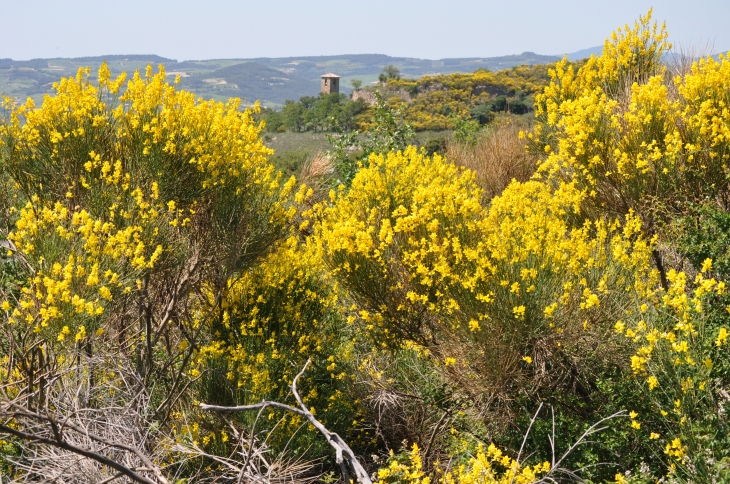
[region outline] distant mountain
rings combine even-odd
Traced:
[[[305,95],[318,95],[321,74],[332,72],[341,76],[341,91],[350,92],[350,81],[358,79],[365,85],[375,83],[384,66],[391,65],[397,66],[403,76],[416,78],[429,74],[446,74],[458,72],[473,72],[480,68],[496,71],[526,64],[530,65],[552,63],[563,57],[555,55],[542,55],[531,52],[521,54],[493,57],[450,58],[433,60],[370,54],[268,58],[195,60],[181,62],[155,55],[117,55],[71,58],[35,59],[24,61],[0,58],[0,93],[24,100],[30,96],[38,103],[44,95],[52,92],[52,85],[62,77],[74,76],[79,67],[91,67],[93,81],[99,65],[106,60],[114,76],[124,71],[130,74],[137,69],[144,70],[147,65],[164,65],[169,76],[181,75],[182,86],[203,98],[221,100],[237,97],[249,102],[259,99],[266,105],[274,106],[283,104],[286,99],[297,99]],[[569,59],[581,59],[602,48],[597,47],[568,54]]]
[[[490,70],[499,70],[525,64],[531,65],[548,63],[557,61],[561,57],[540,55],[532,52],[525,52],[521,54],[496,57],[449,58],[434,60],[400,57],[395,57],[379,54],[370,54],[306,57],[268,58],[255,58],[250,60],[303,78],[318,79],[323,73],[331,71],[346,78],[377,76],[385,65],[395,65],[404,77],[418,77],[428,74],[445,74],[457,72],[472,72],[479,68],[484,68]]]
[[[46,59],[33,59],[25,61],[19,61],[8,58],[0,59],[0,69],[25,68],[40,68],[47,67],[48,64]]]
[[[603,50],[603,45],[580,50],[572,53],[564,54],[567,56],[568,60],[575,61],[590,57],[591,55],[600,56]]]
[[[106,60],[107,62],[122,61],[138,61],[151,62],[157,64],[177,63],[175,59],[170,59],[155,55],[110,55],[108,56],[78,57],[69,59],[72,61],[77,62],[96,62],[100,63]]]
[[[266,66],[256,62],[245,62],[218,69],[208,73],[196,74],[181,78],[181,87],[196,92],[217,92],[220,96],[233,97],[238,97],[245,101],[253,102],[259,98],[277,104],[282,104],[288,99],[298,99],[303,96],[317,94],[319,90],[319,83],[314,81],[300,78]],[[179,65],[171,65],[171,68],[179,69]]]

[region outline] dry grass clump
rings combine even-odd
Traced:
[[[500,194],[512,180],[524,182],[530,179],[535,171],[537,164],[537,157],[525,150],[525,141],[519,137],[522,127],[511,121],[496,122],[496,123],[482,132],[473,145],[451,141],[447,146],[446,157],[455,164],[473,170],[476,174],[478,183],[484,190],[484,199],[487,201]]]
[[[308,157],[304,163],[298,180],[313,190],[313,196],[307,200],[308,205],[313,205],[321,201],[326,197],[332,182],[335,171],[335,162],[332,157],[323,152],[319,151]]]
[[[331,157],[322,152],[317,152],[306,160],[302,168],[300,176],[302,182],[310,185],[314,185],[329,181],[334,171],[334,162]]]

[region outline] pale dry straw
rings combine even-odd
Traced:
[[[458,165],[474,171],[479,185],[484,191],[484,199],[487,201],[498,195],[514,180],[523,182],[529,180],[535,172],[537,162],[537,158],[525,150],[525,141],[518,136],[522,128],[513,122],[497,122],[493,127],[488,128],[477,140],[474,145],[451,142],[447,147],[446,158]]]

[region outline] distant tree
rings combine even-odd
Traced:
[[[355,92],[359,91],[362,85],[362,81],[358,79],[354,79],[350,81],[352,87]]]
[[[292,132],[341,130],[348,131],[353,129],[356,116],[366,110],[367,104],[362,100],[349,100],[345,94],[338,93],[322,94],[318,96],[304,96],[298,101],[287,100],[280,113],[267,113],[264,118],[267,123],[267,128],[271,132],[275,132],[287,130]]]
[[[303,117],[306,110],[305,104],[302,101],[298,102],[287,100],[282,109],[283,123],[288,131],[297,132],[304,130],[304,121]]]
[[[388,80],[397,80],[401,78],[399,69],[395,66],[391,64],[384,67],[382,72]]]
[[[483,125],[487,124],[494,119],[494,112],[492,103],[484,103],[476,106],[470,109],[470,114],[473,119]]]
[[[480,123],[472,119],[457,118],[455,129],[453,134],[453,138],[456,142],[471,146],[475,145],[481,128]]]
[[[432,156],[433,154],[437,154],[442,155],[446,152],[447,146],[446,138],[442,137],[437,137],[428,140],[425,144],[424,147],[427,155]]]
[[[378,75],[378,78],[380,83],[385,83],[387,80],[388,79],[386,75],[382,73]]]
[[[267,108],[262,108],[261,113],[258,118],[265,121],[265,127],[266,131],[271,133],[278,132],[286,130],[285,121],[285,117],[281,111],[277,111],[273,109]]]
[[[494,106],[493,110],[498,112],[502,112],[507,110],[508,108],[508,104],[507,99],[505,96],[501,95],[497,96],[493,102],[493,106]]]
[[[334,125],[338,123],[343,104],[347,102],[346,95],[339,93],[333,93],[331,94],[321,94],[319,98],[307,112],[308,116],[307,129],[311,129],[315,131],[330,131]]]

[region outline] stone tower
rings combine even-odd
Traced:
[[[339,93],[339,84],[340,76],[332,73],[322,75],[321,89],[321,93],[326,94]]]

